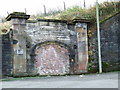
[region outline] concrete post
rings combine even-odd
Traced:
[[[13,34],[13,42],[14,56],[13,65],[14,65],[13,67],[14,71],[14,75],[17,75],[15,76],[20,75],[18,76],[23,75],[21,76],[25,75],[26,71],[26,38],[24,30],[26,30],[26,20],[31,16],[24,14],[26,13],[17,12],[13,12],[15,13],[10,13],[12,14],[8,15],[8,17],[6,18],[9,22],[10,20],[12,24]]]

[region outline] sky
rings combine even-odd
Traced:
[[[65,2],[66,6],[66,8],[73,6],[78,5],[83,7],[83,4],[84,0],[1,0],[0,5],[0,16],[7,16],[9,12],[10,13],[11,13],[15,11],[20,12],[25,12],[25,8],[26,8],[27,14],[34,15],[32,14],[43,13],[44,10],[43,5],[45,5],[47,10],[47,11],[55,9],[59,9],[63,10],[63,1]],[[90,7],[88,6],[92,5],[90,6],[94,5],[96,0],[85,0],[86,2],[86,7]],[[105,1],[112,1],[110,0],[98,0],[99,3],[101,3]]]

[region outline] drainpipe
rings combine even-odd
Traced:
[[[97,24],[97,32],[98,44],[98,54],[99,66],[99,73],[102,73],[102,67],[101,54],[101,49],[100,36],[100,29],[99,16],[99,9],[98,0],[96,0],[96,12]]]

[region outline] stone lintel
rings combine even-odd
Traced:
[[[27,19],[25,20],[29,19],[30,15],[26,15],[26,13],[22,12],[14,12],[10,14],[6,17],[7,22],[8,21],[9,21],[13,18],[23,19]]]
[[[73,24],[74,26],[74,24],[79,22],[82,23],[90,23],[90,21],[86,19],[74,19],[71,21],[64,20],[52,19],[37,19],[38,21],[43,22],[53,22],[62,23]]]
[[[86,19],[73,19],[72,22],[75,23],[79,23],[77,22],[84,23],[90,23],[90,21]]]
[[[43,22],[52,22],[63,23],[67,23],[67,21],[65,20],[51,19],[37,19],[38,21]]]

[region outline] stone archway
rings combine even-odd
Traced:
[[[37,71],[38,74],[41,75],[55,75],[68,74],[69,72],[70,65],[68,64],[70,63],[69,60],[70,56],[69,58],[69,53],[68,49],[58,44],[54,43],[48,43],[50,44],[46,44],[38,45],[35,49],[35,55],[36,53],[35,60],[35,64]]]

